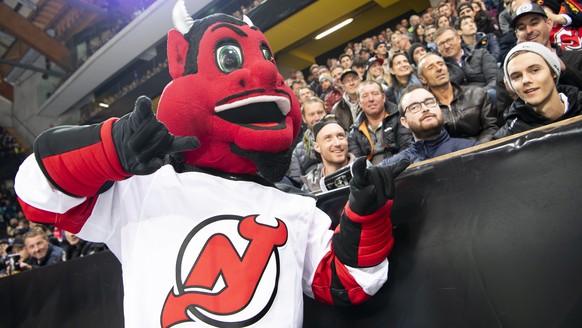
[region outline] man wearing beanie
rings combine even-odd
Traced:
[[[506,124],[493,136],[496,139],[573,117],[582,114],[582,93],[575,86],[560,85],[556,87],[561,71],[560,62],[557,56],[548,48],[537,42],[523,42],[514,47],[508,54],[504,62],[504,77],[507,86],[513,90],[519,97],[512,104],[508,112]]]
[[[314,145],[315,153],[320,162],[314,170],[301,177],[303,184],[303,189],[315,194],[325,191],[325,187],[321,185],[324,177],[333,173],[354,161],[355,157],[348,153],[348,140],[345,131],[336,119],[334,115],[330,114],[325,116],[319,121],[315,123],[312,129],[315,140]]]
[[[515,11],[515,16],[511,22],[510,26],[515,29],[518,44],[525,42],[535,42],[544,46],[556,54],[559,60],[561,72],[558,83],[573,86],[582,86],[582,51],[578,50],[571,50],[567,51],[553,46],[550,41],[550,32],[553,26],[553,21],[547,15],[543,8],[537,4],[527,2],[518,6]],[[506,114],[515,97],[512,98],[509,92],[504,85],[503,70],[501,69],[498,75],[497,82],[497,109],[500,122],[506,122],[503,118]]]
[[[427,50],[425,46],[422,44],[418,42],[416,42],[411,45],[407,52],[408,56],[408,58],[412,61],[411,65],[412,63],[416,68],[419,61],[423,56],[427,54]]]

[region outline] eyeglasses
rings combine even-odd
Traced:
[[[452,43],[455,38],[455,36],[452,37],[438,43],[437,46],[439,47],[443,47],[445,45],[450,45],[448,46],[452,45]]]
[[[423,105],[428,108],[436,108],[438,105],[437,101],[435,97],[430,97],[420,102],[416,102],[411,104],[405,108],[403,113],[405,113],[408,111],[413,114],[417,113],[422,110],[422,105]]]

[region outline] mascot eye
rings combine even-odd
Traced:
[[[270,61],[274,61],[273,55],[272,54],[269,48],[263,45],[262,47],[261,45],[261,50],[265,59]]]
[[[238,46],[232,45],[225,45],[220,47],[216,50],[217,62],[220,70],[226,73],[234,72],[233,71],[242,67],[243,62],[241,50]]]

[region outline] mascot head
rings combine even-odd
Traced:
[[[170,74],[173,80],[165,87],[159,103],[157,115],[159,120],[164,123],[172,134],[183,136],[196,136],[200,141],[200,148],[183,153],[186,164],[237,174],[255,174],[259,172],[272,182],[282,178],[289,164],[292,142],[299,132],[301,121],[299,105],[293,93],[277,70],[271,49],[264,35],[247,18],[243,21],[224,14],[216,14],[194,21],[187,12],[183,0],[179,0],[173,11],[174,29],[168,33],[168,58]]]

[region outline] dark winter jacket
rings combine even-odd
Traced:
[[[383,158],[387,158],[407,148],[411,143],[413,138],[410,130],[401,125],[399,121],[399,113],[396,105],[390,102],[385,102],[386,116],[382,122],[383,136]],[[349,153],[352,153],[356,158],[362,156],[366,156],[370,161],[376,154],[373,148],[373,142],[367,127],[367,120],[363,110],[356,119],[350,130],[348,137]]]
[[[552,121],[534,111],[531,105],[527,104],[522,100],[518,98],[512,104],[507,114],[507,123],[494,135],[494,139],[498,139],[507,136],[522,132],[559,121],[574,117],[582,114],[582,91],[575,87],[563,85],[557,87],[559,93],[562,93],[568,97],[568,109],[564,115],[554,121]]]
[[[453,83],[454,96],[450,106],[440,105],[445,121],[445,126],[451,136],[455,138],[466,138],[475,140],[479,143],[483,143],[491,140],[493,135],[498,131],[497,120],[493,106],[488,96],[485,88],[474,86],[459,86]]]
[[[335,115],[337,120],[344,129],[344,130],[349,131],[350,128],[354,121],[349,104],[347,102],[346,98],[348,97],[345,92],[341,100],[334,105],[332,109],[331,113]],[[361,111],[361,109],[358,104],[357,114]]]
[[[496,59],[486,49],[471,49],[467,47],[463,47],[464,52],[462,57],[463,65],[462,69],[466,78],[467,84],[481,86],[489,88],[495,88],[498,68]]]
[[[304,134],[302,139],[295,147],[292,153],[290,166],[286,175],[289,178],[297,185],[301,185],[301,176],[306,174],[317,166],[318,162],[313,149],[313,137],[311,130],[307,130]]]
[[[477,32],[476,36],[476,40],[475,49],[485,49],[495,58],[496,62],[500,62],[500,47],[499,42],[497,38],[494,34],[490,33],[491,34],[486,34],[481,32]]]
[[[485,11],[481,10],[477,15],[476,19],[477,31],[480,32],[487,33],[485,34],[494,33],[498,37],[502,37],[502,33],[496,20],[490,16]]]
[[[443,129],[440,134],[440,135],[433,139],[416,141],[412,143],[410,147],[399,153],[391,157],[384,160],[379,166],[386,166],[395,164],[404,159],[408,159],[410,163],[414,163],[429,159],[443,155],[474,146],[477,142],[474,140],[455,138],[451,138],[449,134]]]
[[[565,65],[566,69],[562,71],[558,81],[559,85],[566,85],[580,87],[582,86],[582,50],[572,50],[568,51],[557,48],[553,48],[556,50],[556,54]],[[503,125],[507,120],[508,111],[514,100],[510,95],[503,82],[503,68],[500,68],[498,74],[497,81],[496,104],[496,109],[498,113],[498,117],[501,121],[500,124]]]
[[[38,267],[50,265],[57,263],[63,262],[65,257],[64,250],[60,247],[56,246],[49,243],[48,246],[48,250],[46,256],[40,262],[35,258],[31,256],[26,262],[28,264],[33,267]]]

